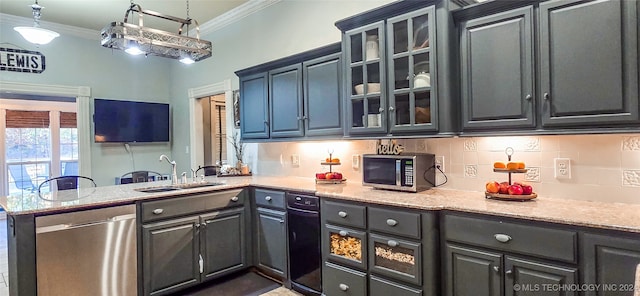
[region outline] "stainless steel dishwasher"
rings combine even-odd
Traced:
[[[37,285],[38,295],[95,295],[107,296],[125,295],[137,295],[136,225],[135,220],[135,205],[121,206],[36,217],[36,243]]]

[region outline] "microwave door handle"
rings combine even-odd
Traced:
[[[395,160],[396,170],[395,168],[396,176],[396,184],[397,186],[401,186],[401,161],[402,160],[399,159]]]

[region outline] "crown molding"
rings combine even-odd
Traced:
[[[264,9],[272,5],[282,1],[283,0],[249,0],[243,4],[207,22],[200,26],[200,35],[206,35],[212,33],[222,28],[240,20],[256,12]]]
[[[41,19],[40,23],[41,27],[60,33],[62,35],[69,35],[78,37],[86,39],[96,40],[100,40],[100,33],[99,31],[61,24],[50,22],[42,21]],[[10,26],[33,26],[33,18],[29,18],[6,14],[0,12],[0,24]]]
[[[0,93],[7,92],[23,94],[69,97],[91,97],[91,88],[87,86],[76,86],[54,85],[27,83],[8,81],[4,81],[0,80]]]

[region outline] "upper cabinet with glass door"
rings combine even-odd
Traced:
[[[343,46],[346,68],[346,86],[347,134],[354,136],[383,136],[407,134],[418,132],[437,132],[436,72],[435,35],[435,6],[424,7],[426,2],[410,2],[406,1],[392,4],[359,16],[338,22],[336,25],[343,30]],[[362,20],[376,20],[360,26],[353,25]]]
[[[435,51],[435,9],[430,7],[396,17],[387,20],[387,31],[389,52],[388,57],[389,68],[388,75],[389,104],[388,108],[390,132],[423,130],[436,130],[437,125],[435,120],[437,107],[436,92],[437,81]]]

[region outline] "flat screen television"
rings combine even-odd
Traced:
[[[169,142],[169,127],[170,125],[169,104],[99,99],[94,99],[94,140],[98,143],[123,142]]]

